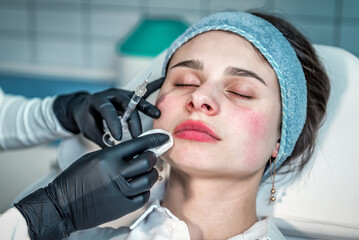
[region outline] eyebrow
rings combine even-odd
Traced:
[[[255,73],[249,70],[244,69],[232,66],[229,66],[225,69],[224,74],[226,75],[235,76],[239,76],[250,77],[258,80],[264,84],[265,85],[267,85],[265,81],[259,76]],[[192,60],[185,60],[178,63],[171,67],[171,69],[178,67],[184,67],[191,68],[197,70],[203,70],[203,62],[199,60],[195,59],[190,59]]]
[[[244,69],[236,67],[230,66],[228,66],[225,71],[225,75],[235,76],[239,76],[250,77],[258,80],[264,84],[265,85],[267,85],[265,81],[259,76],[255,73],[249,70]]]
[[[203,64],[200,60],[194,59],[190,59],[192,60],[188,60],[182,61],[178,63],[171,67],[171,69],[175,68],[176,67],[184,67],[191,68],[197,70],[203,70]]]

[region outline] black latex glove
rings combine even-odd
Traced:
[[[122,127],[121,122],[118,116],[124,112],[134,92],[114,88],[93,94],[81,92],[65,95],[61,95],[56,98],[53,105],[54,112],[63,127],[71,132],[76,134],[81,132],[84,136],[97,144],[101,147],[106,147],[102,140],[103,133],[103,119],[105,120],[112,136],[119,141],[122,137]],[[163,78],[161,78],[147,85],[147,91],[143,98],[140,101],[136,108],[140,111],[152,118],[160,118],[160,110],[145,100],[146,97],[159,88],[160,88],[163,82]],[[134,111],[130,116],[128,120],[128,127],[132,138],[139,136],[142,132],[142,127],[139,115],[137,111]]]
[[[15,204],[25,218],[27,222],[31,239],[62,239],[74,231],[94,227],[103,223],[116,219],[136,210],[141,207],[148,201],[150,194],[149,190],[158,179],[158,173],[154,166],[156,162],[155,154],[147,149],[159,146],[169,140],[169,136],[157,133],[148,135],[88,154],[76,161],[64,171],[49,185],[34,192]]]

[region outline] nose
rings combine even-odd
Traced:
[[[217,114],[219,111],[219,106],[213,94],[211,94],[209,89],[201,89],[201,87],[200,87],[190,94],[186,103],[186,106],[187,110],[191,112],[200,111],[210,116]]]

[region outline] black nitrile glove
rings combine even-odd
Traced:
[[[36,191],[21,200],[15,205],[26,219],[31,239],[62,239],[77,230],[87,229],[121,217],[142,207],[149,199],[151,188],[158,178],[158,173],[154,166],[157,158],[153,152],[145,150],[159,146],[169,140],[169,136],[159,133],[151,134],[122,143],[115,146],[87,154],[76,161],[64,171],[52,182],[46,187]]]
[[[58,96],[55,100],[53,106],[54,112],[62,126],[69,131],[76,134],[81,132],[84,136],[102,147],[107,146],[102,142],[102,137],[104,133],[103,128],[103,119],[104,119],[113,137],[119,141],[122,137],[122,127],[121,122],[118,116],[124,112],[134,92],[112,88],[92,95],[85,92],[79,92],[71,94]],[[161,78],[147,85],[147,91],[144,97],[142,98],[137,106],[137,109],[152,118],[160,118],[160,110],[145,100],[146,97],[159,88],[160,88],[163,82],[163,78]],[[139,115],[137,111],[134,111],[130,116],[127,122],[130,133],[132,137],[138,137],[142,132],[142,127]]]

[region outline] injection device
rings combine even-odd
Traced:
[[[140,100],[145,94],[147,90],[147,85],[149,81],[149,79],[152,73],[150,73],[148,77],[145,80],[145,81],[136,87],[135,91],[122,116],[123,117],[119,116],[120,120],[121,120],[123,136],[125,133],[129,133],[128,126],[126,121],[127,121],[129,117],[135,109]],[[120,141],[115,140],[112,136],[105,121],[103,119],[104,130],[104,134],[102,138],[103,141],[105,145],[110,147],[116,144],[120,143]]]

